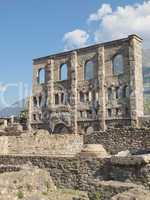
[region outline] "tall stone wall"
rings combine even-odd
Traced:
[[[105,131],[101,131],[89,133],[90,134],[86,133],[84,136],[84,143],[93,144],[102,144],[106,150],[112,154],[114,154],[120,151],[129,150],[148,149],[150,149],[150,128],[143,128],[139,129],[131,128],[110,128],[112,129],[108,129]]]
[[[34,59],[33,62],[33,70],[32,99],[30,109],[29,123],[33,129],[46,129],[53,133],[74,133],[84,132],[87,125],[94,127],[95,125],[95,120],[98,124],[96,130],[104,130],[111,125],[115,127],[120,125],[120,121],[122,121],[122,125],[135,127],[139,127],[139,123],[138,118],[143,116],[143,91],[142,68],[142,39],[136,35],[130,35],[129,37],[109,42],[94,45],[87,47]],[[62,73],[62,69],[67,72]],[[113,119],[113,123],[109,124]],[[44,72],[43,77],[41,72]]]
[[[80,152],[83,146],[83,140],[82,136],[76,135],[50,135],[44,134],[30,135],[26,135],[22,135],[17,137],[15,136],[1,136],[0,139],[0,145],[1,149],[0,154],[3,155],[15,154],[24,155],[42,155],[61,156],[73,156]]]

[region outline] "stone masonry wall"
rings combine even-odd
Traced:
[[[101,191],[102,194],[106,193],[110,197],[118,192],[124,191],[130,188],[134,187],[138,187],[138,185],[142,185],[147,188],[149,187],[150,177],[149,175],[150,171],[150,167],[148,163],[148,157],[143,159],[143,158],[134,156],[126,158],[118,158],[114,157],[102,159],[98,158],[87,157],[82,159],[78,157],[74,158],[68,158],[44,156],[0,156],[0,161],[1,165],[10,166],[16,165],[16,164],[21,166],[30,163],[35,166],[48,169],[53,180],[56,185],[60,187],[64,187],[74,189],[78,189],[86,191],[89,191],[90,194],[95,192],[96,190]],[[105,200],[111,199],[107,197],[101,199]],[[111,187],[114,189],[111,191]]]
[[[115,154],[119,152],[120,151],[129,150],[146,149],[150,149],[150,128],[143,128],[139,129],[129,128],[117,128],[115,129],[111,128],[113,129],[108,129],[105,131],[94,132],[89,134],[86,133],[84,137],[84,143],[93,144],[102,144],[106,150],[112,154]]]
[[[83,140],[82,136],[76,135],[51,135],[43,134],[31,135],[27,135],[23,134],[23,135],[17,137],[13,136],[1,136],[0,139],[0,143],[1,149],[0,154],[2,155],[13,154],[17,154],[22,155],[20,154],[27,155],[38,155],[65,156],[73,156],[81,151],[81,150],[83,146]]]

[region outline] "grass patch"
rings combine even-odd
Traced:
[[[22,191],[18,191],[17,194],[18,199],[23,199],[24,197],[24,195]]]

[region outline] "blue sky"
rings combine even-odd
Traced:
[[[32,74],[32,59],[38,57],[43,56],[64,50],[65,46],[68,41],[68,34],[65,40],[62,39],[66,33],[76,30],[81,30],[86,32],[87,36],[85,40],[81,44],[90,44],[98,41],[89,35],[96,32],[96,29],[101,29],[102,24],[97,20],[91,20],[92,22],[88,23],[88,19],[91,14],[96,12],[104,3],[109,4],[114,11],[119,6],[123,7],[128,4],[132,6],[136,3],[142,4],[144,1],[114,0],[105,1],[97,0],[57,0],[53,1],[47,0],[0,0],[0,70],[0,87],[1,91],[4,84],[18,83],[22,82],[31,86]],[[12,103],[18,100],[18,89],[14,86],[9,86],[5,94],[5,98],[8,103]],[[4,105],[0,99],[0,107]]]

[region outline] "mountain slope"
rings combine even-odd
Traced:
[[[144,94],[147,98],[147,94],[149,97],[150,93],[150,49],[147,49],[143,51],[143,73],[144,89]]]
[[[25,107],[25,101],[23,98],[23,100],[16,102],[12,105],[9,107],[4,108],[1,110],[0,111],[0,117],[9,117],[13,115],[14,116],[18,116],[20,113]]]

